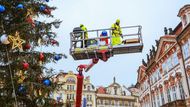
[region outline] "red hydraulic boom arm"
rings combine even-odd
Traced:
[[[92,59],[91,63],[87,65],[86,64],[82,64],[77,67],[78,74],[77,75],[77,82],[76,97],[76,102],[75,107],[81,107],[82,92],[83,86],[83,81],[84,77],[82,72],[84,71],[87,72],[96,64],[98,63],[99,59],[95,58],[93,59]],[[105,53],[108,52],[106,50],[102,50],[101,52],[102,54],[102,60],[104,61],[108,61],[106,60],[110,57],[107,57]]]

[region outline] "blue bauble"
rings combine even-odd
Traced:
[[[18,90],[20,93],[24,93],[26,90],[24,86],[20,85],[18,88]]]
[[[40,5],[40,11],[44,11],[46,8],[44,5]]]
[[[0,12],[4,12],[5,11],[5,7],[2,5],[0,5]]]
[[[49,79],[45,79],[44,81],[43,79],[43,84],[46,86],[50,86],[51,85],[51,81]]]
[[[24,8],[23,4],[19,4],[15,7],[18,9],[23,9]]]
[[[59,60],[62,58],[60,54],[59,56],[58,54],[54,56],[54,60],[58,61]]]
[[[49,0],[46,0],[46,2],[49,2]]]

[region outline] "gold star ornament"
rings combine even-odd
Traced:
[[[9,36],[9,40],[12,44],[12,49],[18,48],[20,50],[18,51],[23,51],[23,47],[22,44],[25,43],[25,40],[21,39],[18,31],[17,33],[16,31],[15,36],[9,35],[8,38]]]

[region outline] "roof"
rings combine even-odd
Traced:
[[[101,87],[98,88],[97,91],[98,94],[106,94],[106,89],[105,88],[101,86]]]
[[[183,13],[184,12],[186,11],[184,10],[190,9],[190,4],[186,4],[188,5],[184,5],[179,11],[177,16],[179,16],[180,17]],[[190,10],[189,10],[189,11],[190,11]]]
[[[114,82],[107,87],[113,87],[118,86],[116,87],[121,87],[120,84],[116,83],[116,78],[114,76],[113,81]]]
[[[108,86],[109,87],[113,87],[118,86],[116,87],[121,87],[120,84],[116,83],[113,83]]]
[[[190,22],[183,30],[177,37],[177,40],[182,39],[184,35],[184,33],[188,32],[190,28]]]
[[[175,35],[179,35],[181,33],[182,29],[182,22],[180,22],[173,31],[173,32]]]

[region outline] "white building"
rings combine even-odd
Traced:
[[[142,65],[139,67],[138,72],[138,77],[136,86],[137,86],[140,91],[140,95],[139,100],[142,107],[161,107],[159,106],[166,107],[189,107],[190,89],[189,85],[190,81],[190,46],[190,5],[185,5],[185,6],[181,8],[178,14],[182,21],[178,24],[174,30],[169,29],[169,35],[166,29],[165,30],[165,35],[161,37],[160,38],[156,43],[156,48],[153,46],[151,50],[149,56],[147,53],[147,62],[143,61]]]

